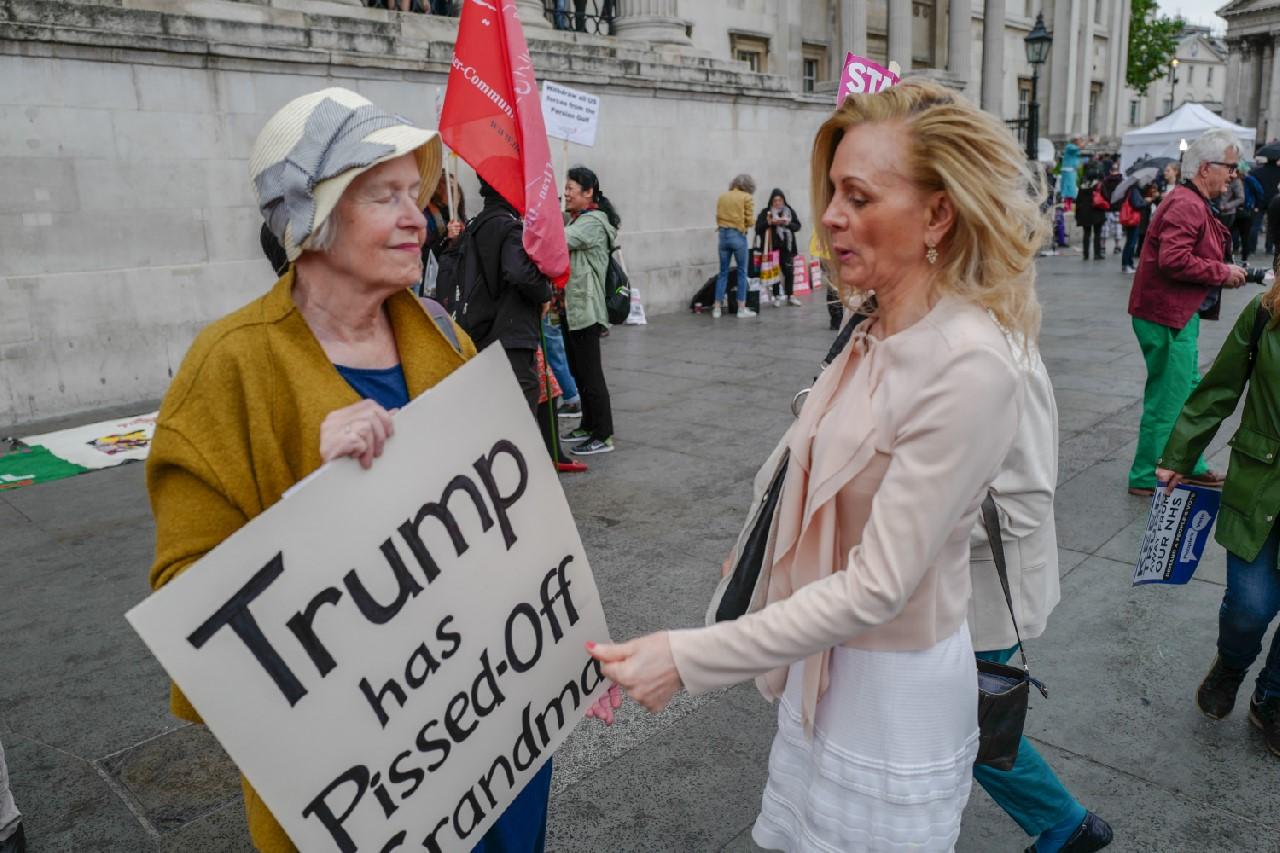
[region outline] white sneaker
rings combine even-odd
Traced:
[[[785,299],[782,295],[778,295],[773,298],[772,302],[775,307],[782,307],[785,303]]]
[[[745,306],[741,306],[737,313],[737,318],[748,318],[757,316],[757,312],[753,311]]]
[[[793,295],[787,298],[787,304],[797,307],[800,307],[804,304],[798,298]]]
[[[718,304],[713,307],[712,316],[717,319],[722,316],[722,308]]]

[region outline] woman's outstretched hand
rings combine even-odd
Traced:
[[[587,709],[585,716],[589,718],[593,717],[598,719],[608,726],[612,726],[615,718],[614,712],[621,707],[622,701],[621,691],[616,683],[611,683],[605,693]]]
[[[655,713],[663,709],[682,685],[672,652],[668,632],[657,632],[620,644],[588,644],[587,648],[590,654],[601,663],[604,675],[622,687],[631,697],[648,710]]]

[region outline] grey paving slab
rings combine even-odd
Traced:
[[[1035,668],[1053,690],[1049,701],[1035,700],[1028,729],[1069,787],[1121,829],[1114,851],[1278,851],[1276,763],[1266,756],[1240,713],[1214,724],[1197,715],[1190,697],[1212,655],[1226,555],[1211,545],[1196,580],[1183,588],[1130,588],[1129,581],[1147,504],[1124,493],[1140,410],[1143,365],[1124,309],[1129,283],[1110,263],[1082,270],[1078,256],[1042,259],[1043,347],[1061,414],[1061,486],[1056,500],[1063,596],[1044,636],[1028,644]],[[140,465],[0,494],[0,726],[20,803],[28,814],[34,851],[248,851],[236,775],[208,733],[169,716],[165,675],[123,622],[122,613],[144,596],[153,535]],[[810,382],[830,341],[824,308],[816,299],[804,308],[770,311],[753,321],[684,315],[653,317],[647,327],[615,329],[602,347],[616,409],[618,452],[589,458],[590,472],[562,478],[617,639],[657,628],[699,625],[719,567],[741,525],[754,472],[789,423],[790,396]],[[773,710],[747,685],[695,699],[682,695],[660,716],[627,704],[613,730],[591,723],[577,728],[556,757],[550,850],[748,850],[774,726]],[[1022,850],[1028,839],[975,788],[958,848],[963,853]],[[1200,363],[1207,366],[1230,324],[1204,323]],[[1229,423],[1209,449],[1210,464],[1225,468]],[[1224,315],[1234,315],[1252,293],[1226,293]],[[104,416],[145,410],[141,403]]]

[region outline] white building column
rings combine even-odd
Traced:
[[[551,24],[546,20],[544,7],[541,0],[517,0],[517,12],[523,30],[530,30],[551,29]],[[571,6],[569,14],[573,14]]]
[[[913,43],[912,34],[912,0],[888,0],[888,59],[899,63],[903,75],[910,73],[912,66]]]
[[[1047,127],[1049,135],[1061,137],[1078,133],[1074,107],[1077,99],[1076,73],[1079,61],[1078,4],[1073,2],[1055,2],[1053,33],[1054,39],[1051,49],[1051,71],[1048,98],[1048,122],[1041,121],[1042,127]]]
[[[982,60],[981,105],[982,109],[995,115],[999,118],[1004,118],[1004,72],[1005,18],[1006,0],[984,0],[983,15],[983,45]]]
[[[962,88],[967,87],[970,81],[972,60],[972,0],[950,0],[949,8],[947,59],[947,69],[950,75],[961,84]]]
[[[1270,75],[1266,141],[1280,137],[1280,36],[1273,36],[1273,44],[1270,52],[1271,64],[1268,70]]]
[[[850,52],[863,57],[867,57],[867,28],[868,0],[836,0],[836,32],[838,39],[831,53],[832,79],[838,83],[846,54]]]
[[[1257,108],[1257,88],[1259,52],[1251,40],[1245,39],[1240,46],[1241,56],[1241,71],[1240,75],[1238,124],[1256,127],[1258,121]]]
[[[1227,43],[1228,56],[1223,105],[1223,117],[1232,122],[1239,123],[1239,113],[1240,107],[1239,97],[1241,70],[1240,45],[1238,41]]]
[[[1075,112],[1078,117],[1076,130],[1082,135],[1088,136],[1091,132],[1089,125],[1089,103],[1091,91],[1093,59],[1093,31],[1094,7],[1097,0],[1080,0],[1080,16],[1077,34],[1079,45],[1077,53],[1076,108]]]
[[[678,14],[678,0],[617,0],[614,24],[614,32],[618,38],[662,44],[691,45],[685,22]]]

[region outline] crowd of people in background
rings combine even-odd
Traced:
[[[1109,252],[1120,255],[1122,273],[1135,274],[1153,213],[1184,179],[1179,162],[1168,158],[1156,159],[1154,167],[1132,164],[1127,175],[1122,169],[1119,154],[1107,152],[1086,153],[1087,141],[1077,137],[1066,144],[1057,164],[1046,168],[1057,223],[1052,251],[1071,248],[1071,234],[1067,226],[1067,215],[1073,213],[1075,225],[1080,229],[1082,259],[1103,260]],[[1235,171],[1221,193],[1209,200],[1217,219],[1230,231],[1229,259],[1245,262],[1261,248],[1270,261],[1280,246],[1280,164],[1275,156],[1259,155],[1251,160],[1242,157],[1232,164]],[[1138,170],[1150,167],[1155,173],[1149,176]]]

